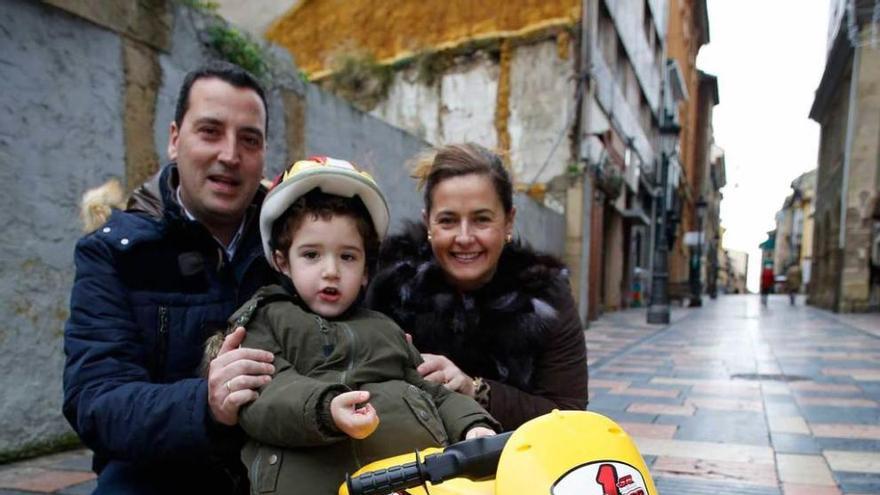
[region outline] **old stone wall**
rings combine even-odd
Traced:
[[[0,317],[5,323],[0,335],[0,389],[4,390],[0,410],[0,461],[69,443],[72,434],[61,414],[62,337],[74,271],[72,253],[80,232],[77,206],[82,192],[116,176],[131,189],[165,162],[169,126],[178,89],[186,72],[211,57],[200,30],[210,21],[201,13],[163,1],[118,2],[105,9],[97,2],[76,1],[39,3],[27,0],[6,0],[0,14],[0,217],[5,234],[0,242]],[[417,218],[422,202],[402,164],[427,142],[354,109],[350,105],[297,78],[297,69],[284,50],[268,47],[268,57],[274,61],[268,95],[270,113],[266,175],[271,177],[292,160],[311,154],[327,154],[353,160],[371,171],[389,196],[394,229],[403,218]],[[560,254],[564,230],[562,218],[523,198],[517,198],[519,234],[527,236],[537,248]]]
[[[110,177],[124,175],[125,151],[122,129],[123,99],[122,43],[119,36],[58,9],[35,2],[10,1],[0,11],[0,129],[0,208],[4,235],[0,239],[0,317],[4,323],[0,335],[0,387],[3,397],[0,408],[0,453],[63,437],[69,430],[61,415],[62,330],[68,315],[68,297],[73,278],[73,246],[80,233],[77,204],[83,191]]]
[[[268,38],[298,54],[300,65],[313,76],[332,69],[334,56],[348,49],[356,48],[373,54],[376,59],[386,62],[406,57],[425,49],[448,47],[471,41],[533,33],[547,27],[573,23],[580,15],[581,2],[577,0],[559,0],[552,2],[541,0],[489,0],[478,2],[467,0],[400,0],[393,2],[376,2],[369,0],[304,0],[276,21],[266,32]]]
[[[380,185],[388,200],[392,218],[391,233],[395,232],[403,219],[419,220],[423,203],[404,165],[407,159],[427,147],[427,143],[403,131],[355,109],[340,99],[313,86],[309,86],[307,93],[308,111],[306,118],[308,123],[306,133],[306,155],[326,154],[350,159],[371,173]]]
[[[821,123],[821,131],[816,186],[815,206],[816,234],[813,239],[814,263],[809,290],[808,303],[827,309],[836,308],[840,283],[840,253],[838,241],[839,237],[840,201],[848,109],[849,105],[850,82],[848,76],[840,84],[829,105],[825,118]]]
[[[857,65],[851,51],[847,53],[848,60],[833,93],[828,96],[827,110],[823,113],[814,214],[816,233],[813,239],[813,274],[810,286],[810,304],[845,312],[869,310],[870,304],[869,252],[872,232],[871,205],[880,192],[880,123],[877,116],[880,111],[880,51],[867,45],[859,48]],[[848,144],[848,119],[853,116],[852,142]],[[855,97],[852,107],[850,99],[853,92]],[[841,207],[845,214],[841,219]],[[839,245],[842,234],[843,246]]]
[[[554,38],[525,43],[510,48],[511,58],[509,69],[505,69],[487,52],[477,52],[466,61],[461,61],[429,84],[419,78],[417,69],[413,67],[395,72],[387,97],[372,110],[371,114],[418,135],[433,144],[473,141],[487,147],[509,151],[509,162],[517,182],[528,184],[536,182],[545,183],[565,172],[565,168],[573,162],[569,132],[575,97],[573,46],[567,37],[561,43]],[[507,93],[503,92],[502,75],[508,73]],[[505,111],[503,122],[499,122],[499,111]]]
[[[867,45],[860,48],[861,53],[858,74],[853,74],[853,79],[858,81],[856,111],[847,193],[844,204],[847,209],[845,229],[845,245],[842,274],[840,311],[866,311],[869,306],[870,285],[869,278],[869,261],[872,230],[871,205],[878,192],[877,180],[880,173],[880,91],[880,50]]]

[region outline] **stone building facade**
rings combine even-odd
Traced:
[[[874,1],[857,0],[851,3],[832,2],[832,11],[838,14],[831,17],[828,53],[824,72],[809,115],[821,126],[815,201],[812,280],[809,289],[809,303],[841,312],[878,310],[878,267],[872,262],[871,253],[877,234],[876,224],[880,221],[876,207],[880,190],[880,107],[880,46],[870,41],[876,41],[877,25],[872,23]]]
[[[668,38],[668,56],[679,64],[687,90],[687,98],[679,103],[680,131],[677,158],[678,165],[673,172],[674,192],[670,207],[672,211],[670,226],[669,275],[670,293],[674,298],[683,299],[691,292],[692,266],[696,269],[695,252],[685,241],[685,233],[698,231],[697,203],[710,187],[711,148],[714,141],[711,124],[713,107],[720,102],[716,77],[696,69],[696,57],[701,47],[710,42],[710,36],[706,0],[670,0],[670,18]],[[705,263],[700,262],[700,279],[704,281]]]
[[[703,286],[705,292],[714,298],[719,292],[724,293],[719,289],[725,285],[719,282],[720,273],[726,271],[722,244],[723,232],[720,213],[723,196],[721,190],[726,184],[726,165],[724,152],[720,147],[713,145],[711,149],[710,163],[702,194],[707,205],[702,230],[704,234],[704,255],[701,261]]]
[[[783,206],[776,214],[776,226],[775,249],[773,255],[773,265],[774,273],[783,275],[791,265],[796,264],[800,266],[802,273],[802,279],[804,286],[808,286],[812,274],[813,221],[815,207],[814,203],[816,170],[812,170],[799,176],[791,182],[792,193],[785,198]]]

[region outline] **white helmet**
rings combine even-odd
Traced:
[[[284,172],[276,178],[263,203],[260,216],[260,231],[265,255],[271,266],[277,269],[269,243],[274,222],[299,198],[316,188],[325,193],[350,198],[357,195],[366,207],[380,241],[384,238],[387,232],[390,218],[388,206],[385,198],[372,176],[366,172],[357,170],[355,166],[348,161],[321,156],[314,156],[294,163]]]

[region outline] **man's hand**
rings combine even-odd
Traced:
[[[245,336],[245,328],[239,327],[225,338],[218,355],[209,365],[208,380],[208,401],[211,412],[215,420],[224,425],[235,425],[238,421],[238,413],[241,406],[255,400],[258,396],[256,389],[270,382],[275,367],[271,363],[274,359],[273,354],[267,351],[239,347]]]
[[[466,433],[465,439],[468,440],[474,438],[486,436],[492,436],[496,435],[496,432],[489,428],[480,426],[472,428]]]
[[[449,389],[463,394],[472,397],[474,396],[473,379],[461,371],[453,362],[443,355],[427,354],[422,354],[423,362],[417,369],[420,375],[429,381],[442,384]]]
[[[353,391],[340,394],[331,400],[330,407],[331,416],[337,428],[349,436],[356,439],[364,439],[373,433],[379,424],[379,417],[372,405],[367,402],[371,396],[367,391]]]

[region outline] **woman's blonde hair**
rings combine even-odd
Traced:
[[[486,176],[490,178],[505,212],[509,213],[513,207],[513,184],[512,179],[500,155],[474,143],[464,143],[447,145],[434,149],[425,150],[414,157],[409,162],[412,177],[418,180],[418,190],[424,189],[424,200],[425,212],[430,212],[432,204],[432,193],[438,184],[449,178],[473,174]]]

